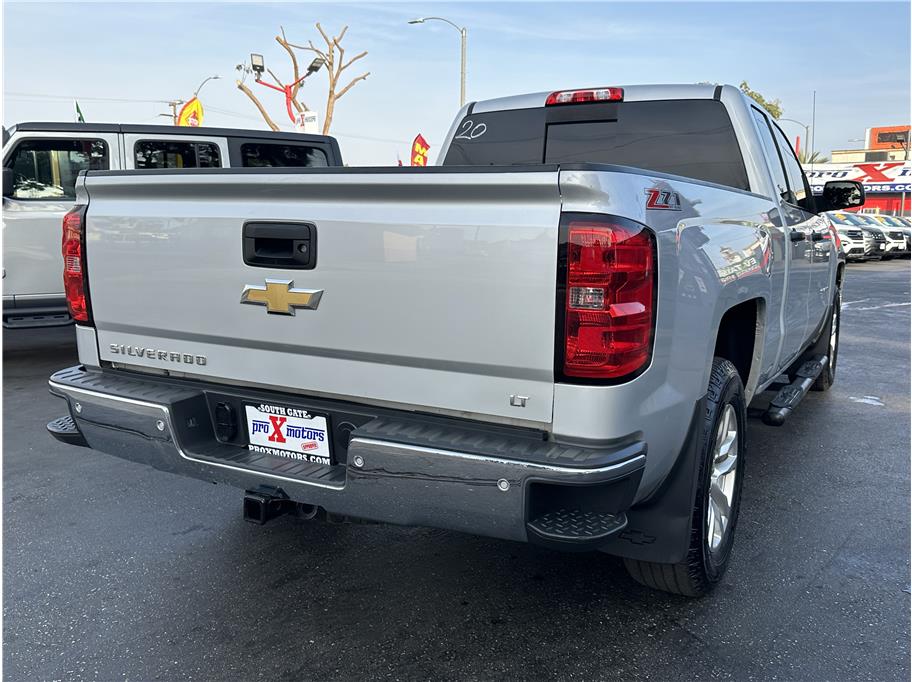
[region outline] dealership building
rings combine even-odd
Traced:
[[[816,194],[822,191],[823,185],[830,180],[856,180],[862,182],[866,193],[865,211],[897,215],[910,215],[910,204],[912,200],[912,165],[909,160],[909,141],[910,125],[869,128],[865,134],[865,149],[833,150],[830,163],[810,164],[804,166],[812,191]]]

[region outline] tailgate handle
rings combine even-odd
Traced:
[[[316,226],[310,223],[276,222],[246,222],[243,227],[243,257],[245,264],[256,267],[267,267],[289,269],[313,269],[316,264],[316,253],[317,239]]]

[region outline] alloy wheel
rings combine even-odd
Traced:
[[[706,539],[709,551],[713,553],[718,552],[723,544],[731,525],[732,509],[737,473],[739,446],[738,421],[734,406],[729,403],[725,407],[719,421],[713,447],[710,482],[706,510]]]

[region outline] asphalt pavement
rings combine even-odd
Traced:
[[[5,680],[557,679],[909,680],[910,651],[910,261],[850,265],[844,289],[843,323],[836,385],[828,393],[812,393],[781,429],[751,419],[744,495],[732,566],[716,593],[696,601],[650,591],[628,578],[619,559],[595,554],[563,554],[530,546],[429,529],[308,522],[283,517],[261,528],[242,521],[242,491],[161,473],[86,449],[62,445],[45,434],[45,423],[63,413],[63,402],[47,394],[46,380],[51,371],[77,363],[72,328],[3,333],[3,663]]]

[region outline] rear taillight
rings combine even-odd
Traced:
[[[90,309],[88,297],[85,251],[85,236],[84,221],[86,205],[79,205],[70,210],[63,218],[62,231],[62,252],[64,264],[63,276],[65,293],[70,315],[77,322],[90,322]]]
[[[602,88],[591,88],[587,89],[558,91],[552,93],[547,97],[545,105],[550,106],[565,104],[569,104],[595,102],[603,102],[622,101],[624,96],[623,88],[615,87],[606,87]]]
[[[655,304],[655,241],[653,233],[643,225],[618,217],[585,214],[563,214],[563,231],[566,242],[566,265],[561,267],[564,287],[560,297],[558,317],[563,316],[563,339],[559,339],[558,348],[563,350],[563,357],[558,359],[558,377],[597,380],[614,380],[633,377],[648,365],[652,350]]]

